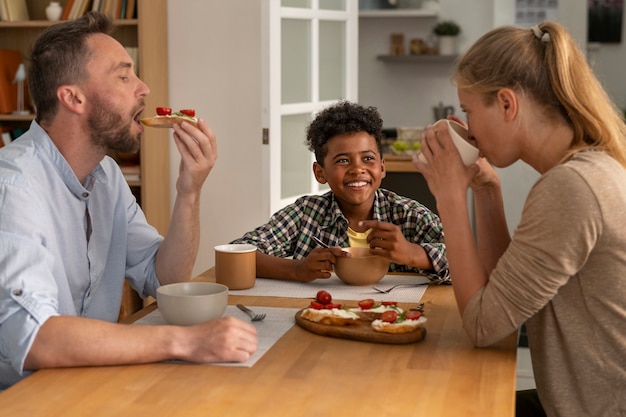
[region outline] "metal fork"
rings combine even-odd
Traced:
[[[248,315],[251,319],[251,321],[259,321],[263,320],[266,316],[266,314],[262,313],[254,313],[253,311],[241,304],[237,304],[236,306],[242,311]]]
[[[387,294],[391,292],[394,289],[400,287],[415,287],[419,286],[426,285],[426,283],[420,283],[418,284],[398,284],[394,285],[391,287],[386,289],[382,289],[375,286],[371,288],[375,290],[378,292],[383,294]]]

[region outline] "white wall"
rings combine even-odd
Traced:
[[[204,186],[201,204],[201,234],[200,251],[194,272],[194,276],[214,265],[214,246],[226,243],[266,220],[257,208],[262,200],[261,171],[261,38],[260,2],[245,0],[211,1],[198,0],[177,0],[168,2],[170,98],[172,108],[193,107],[199,116],[205,119],[217,134],[218,160]],[[172,141],[170,152],[172,203],[175,195],[175,185],[180,160],[178,151]]]

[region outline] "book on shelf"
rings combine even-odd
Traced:
[[[8,21],[12,22],[17,21],[25,21],[30,20],[29,13],[26,0],[0,0],[0,16],[3,21]]]
[[[136,0],[127,0],[127,4],[124,18],[127,19],[131,19],[135,18],[136,14]]]
[[[10,144],[12,141],[12,139],[9,132],[4,132],[0,133],[2,140],[0,143],[0,147],[6,146]]]
[[[115,11],[114,18],[117,19],[121,18],[122,12],[122,8],[123,0],[116,0],[116,6]]]
[[[75,0],[73,4],[68,17],[70,20],[78,18],[82,16],[88,11],[91,4],[91,0]]]
[[[17,139],[27,131],[29,129],[26,127],[17,127],[9,132],[10,135],[12,140],[16,140]]]
[[[127,52],[132,59],[134,63],[134,68],[135,74],[139,74],[139,70],[138,51],[138,47],[135,47],[125,46],[125,48]]]
[[[14,126],[10,125],[0,125],[0,135],[2,139],[0,142],[0,147],[5,146],[9,144],[13,141],[17,139],[28,130],[28,127],[18,127]]]
[[[136,0],[67,0],[60,20],[70,20],[78,18],[82,16],[89,11],[97,11],[105,14],[114,19],[131,19],[136,17]],[[0,5],[4,2],[13,0],[0,0]]]
[[[132,164],[121,164],[120,168],[124,177],[127,181],[140,181],[141,177],[140,172],[140,165]]]
[[[114,19],[131,19],[135,17],[136,9],[136,0],[100,0],[99,10]]]
[[[84,15],[90,10],[91,6],[92,0],[83,0],[83,4],[82,2],[81,7],[79,10],[79,13],[77,17],[77,18],[82,16]]]
[[[107,15],[112,18],[115,16],[115,12],[117,1],[118,0],[102,0],[102,3],[101,12]]]
[[[102,0],[93,0],[91,8],[91,11],[98,11],[98,13],[101,9],[102,4]]]
[[[7,21],[8,19],[8,13],[7,4],[4,0],[0,0],[0,21]]]
[[[117,19],[125,19],[126,12],[128,5],[128,1],[126,0],[115,0],[116,4],[116,6],[114,18]]]
[[[9,144],[12,140],[10,133],[11,127],[7,126],[0,125],[0,148]]]
[[[75,0],[67,0],[62,13],[61,20],[67,20],[69,19],[69,15],[72,8]]]
[[[74,1],[71,6],[68,17],[68,20],[72,20],[76,18],[78,14],[78,10],[80,9],[82,4],[84,0],[74,0]]]

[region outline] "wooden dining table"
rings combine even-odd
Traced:
[[[509,417],[514,415],[516,359],[516,334],[511,335],[491,348],[474,348],[463,330],[452,287],[430,284],[423,295],[424,315],[428,318],[426,338],[418,342],[407,344],[381,344],[321,336],[294,325],[251,367],[231,367],[214,365],[166,362],[142,365],[45,369],[36,372],[0,394],[0,414],[4,416],[52,417],[119,416],[145,417],[242,416],[268,417],[331,416],[422,416],[426,417],[451,416]],[[231,295],[228,304],[242,303],[249,306],[304,308],[310,301],[305,299],[264,296]],[[139,319],[158,307],[153,303],[130,317],[129,322]],[[216,278],[212,268],[195,279],[212,281]],[[399,303],[407,309],[416,305]]]

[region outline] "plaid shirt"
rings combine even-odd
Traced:
[[[265,254],[283,258],[304,259],[311,251],[320,246],[312,240],[312,236],[317,236],[324,242],[331,246],[349,247],[348,221],[343,214],[332,192],[328,192],[323,195],[310,195],[302,197],[274,214],[267,223],[246,234],[231,243],[248,243],[254,245]],[[407,240],[423,247],[433,263],[433,270],[423,270],[393,263],[390,264],[389,272],[417,272],[425,275],[434,282],[442,283],[450,280],[442,227],[438,216],[417,201],[401,196],[384,189],[378,189],[375,194],[373,219],[398,225]]]

